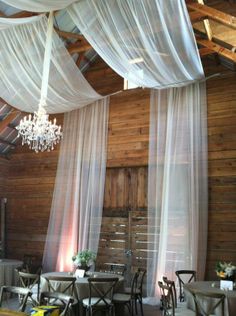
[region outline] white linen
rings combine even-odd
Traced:
[[[17,285],[18,277],[18,276],[15,270],[18,267],[22,266],[23,262],[19,260],[7,259],[1,259],[0,262],[0,287],[4,285],[11,286]]]
[[[108,1],[100,0],[93,1],[89,0],[81,0],[69,6],[67,10],[74,22],[85,37],[96,51],[105,61],[108,65],[120,75],[138,86],[157,88],[161,88],[169,86],[184,85],[194,80],[197,80],[203,77],[203,71],[191,24],[185,2],[185,0],[172,1],[160,0],[146,1],[148,0],[112,0]]]
[[[0,0],[3,2],[18,9],[23,10],[35,12],[46,12],[58,10],[62,9],[68,6],[74,2],[79,1],[77,0],[29,0]]]
[[[43,62],[45,49],[47,26],[47,18],[43,16],[35,18],[29,18],[30,23],[26,23],[24,18],[24,24],[6,27],[6,21],[0,20],[0,39],[1,43],[0,64],[0,97],[13,106],[23,111],[30,112],[37,110],[40,97],[40,90],[42,82]],[[48,90],[46,112],[53,113],[66,112],[81,107],[101,98],[101,96],[95,92],[83,76],[67,51],[63,43],[55,32],[53,32],[53,37]],[[2,24],[5,29],[1,29]]]
[[[79,110],[70,112],[65,114],[64,125],[64,135],[61,145],[55,185],[48,229],[47,238],[44,251],[43,266],[44,271],[72,271],[73,267],[72,262],[72,257],[78,250],[89,249],[92,251],[97,252],[100,231],[103,203],[106,163],[106,149],[108,117],[109,98],[105,98]]]
[[[207,216],[208,212],[207,203],[207,140],[205,83],[196,83],[182,88],[173,88],[165,90],[152,90],[151,95],[150,125],[149,161],[148,184],[148,247],[149,253],[147,279],[148,297],[153,297],[155,302],[158,296],[158,282],[164,275],[175,281],[175,270],[190,269],[197,270],[198,280],[204,277],[207,241]]]

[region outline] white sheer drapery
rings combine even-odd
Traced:
[[[13,7],[23,10],[35,12],[46,12],[58,10],[62,9],[79,0],[33,0],[35,1],[29,0],[0,0],[3,2]]]
[[[156,301],[158,296],[158,287],[157,283],[164,275],[175,280],[175,271],[181,269],[196,269],[200,280],[204,275],[207,241],[207,127],[205,83],[196,83],[182,88],[173,88],[159,91],[151,90],[150,129],[149,160],[148,191],[148,234],[149,255],[147,280],[148,284],[148,297]]]
[[[172,1],[160,0],[147,1],[145,0],[117,0],[112,0],[108,1],[100,0],[95,1],[85,0],[81,0],[68,7],[68,12],[75,23],[81,32],[101,57],[105,60],[107,64],[123,77],[139,86],[154,88],[161,88],[169,86],[184,85],[191,81],[199,79],[203,77],[203,71],[191,24],[189,18],[185,0]]]
[[[43,266],[45,271],[72,271],[72,257],[78,250],[87,249],[97,252],[103,206],[103,200],[105,176],[106,164],[106,148],[108,119],[109,97],[80,109],[65,114],[64,125],[64,137],[61,144],[59,159],[52,203],[47,238],[44,251]]]
[[[37,110],[40,97],[40,90],[42,83],[42,78],[43,62],[46,40],[47,18],[44,16],[30,18],[18,19],[16,23],[13,19],[8,20],[4,18],[0,19],[0,39],[1,43],[0,66],[0,97],[13,106],[23,111],[30,112]],[[101,98],[101,96],[95,92],[83,76],[66,49],[63,43],[54,31],[53,36],[52,51],[50,67],[49,80],[46,112],[53,113],[66,112],[81,107]]]

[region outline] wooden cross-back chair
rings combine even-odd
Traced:
[[[196,281],[196,271],[192,270],[179,270],[175,272],[175,273],[177,277],[179,285],[179,301],[184,303],[185,299],[183,287],[184,284],[189,283],[193,281]],[[187,279],[185,280],[182,278],[186,277]]]
[[[23,264],[21,268],[20,269],[21,271],[34,274],[41,274],[42,270],[42,266],[43,265],[39,264],[39,260],[38,260],[37,256],[29,254],[24,254],[23,259]]]
[[[7,302],[9,294],[10,295],[17,295],[20,299],[18,300],[19,304],[17,310],[21,312],[24,312],[25,310],[28,298],[32,295],[32,293],[28,288],[24,288],[16,286],[3,286],[1,287],[0,296],[0,307],[2,307],[4,301]],[[8,305],[7,308],[10,308]]]
[[[115,304],[118,304],[127,306],[130,315],[133,316],[134,314],[134,310],[136,298],[136,294],[138,290],[138,280],[139,274],[137,271],[133,276],[129,293],[115,293],[113,297],[113,300]]]
[[[146,269],[142,268],[138,268],[137,273],[137,284],[135,289],[133,289],[133,294],[135,298],[135,311],[137,315],[137,302],[139,302],[140,306],[141,314],[142,316],[144,315],[143,310],[143,303],[142,305],[143,297],[143,286],[144,280],[146,273]],[[132,293],[132,291],[131,287],[126,287],[125,289],[125,293],[130,294]]]
[[[73,297],[76,278],[71,276],[45,276],[44,279],[45,277],[47,284],[49,293],[50,292],[58,292],[66,294],[71,294]]]
[[[175,300],[173,292],[173,286],[170,286],[170,284],[163,284],[163,282],[159,281],[158,283],[160,290],[161,299],[162,303],[162,311],[164,316],[196,316],[196,314],[194,311],[190,310],[185,307],[177,308],[175,305]]]
[[[167,277],[163,276],[163,283],[168,286],[171,287],[172,291],[173,297],[175,308],[177,307],[177,295],[176,291],[175,282],[171,280],[170,281]]]
[[[58,306],[60,310],[60,316],[66,316],[68,313],[70,308],[74,301],[74,299],[72,296],[57,292],[41,292],[39,301],[40,305],[58,305]],[[56,302],[57,304],[54,303]]]
[[[216,314],[218,315],[219,314],[223,316],[225,315],[224,311],[224,307],[225,299],[226,297],[224,293],[216,293],[200,291],[191,291],[192,296],[193,295],[194,299],[196,315],[207,316],[215,315],[217,311],[216,312],[217,309],[221,310]]]
[[[86,315],[93,315],[94,312],[98,311],[107,312],[112,316],[114,313],[113,299],[113,295],[114,289],[119,279],[120,278],[88,278],[89,288],[89,297],[84,299],[83,300],[83,306],[85,307],[86,311]]]
[[[21,286],[25,288],[27,288],[32,292],[32,296],[29,297],[29,301],[31,302],[33,306],[35,306],[37,305],[39,301],[40,285],[40,276],[39,274],[35,274],[24,272],[17,270],[20,283]]]

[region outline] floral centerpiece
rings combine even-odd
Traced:
[[[221,278],[222,279],[230,280],[234,281],[236,270],[236,266],[232,265],[232,263],[221,262],[217,262],[216,266],[216,270],[217,276]]]
[[[95,253],[89,250],[83,250],[81,251],[80,251],[72,257],[73,262],[75,266],[86,271],[90,270],[89,269],[94,263],[96,259],[96,257]]]

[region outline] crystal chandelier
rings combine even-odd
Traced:
[[[42,105],[39,105],[37,112],[34,112],[33,117],[30,113],[28,117],[26,116],[21,120],[19,126],[15,127],[18,131],[18,137],[21,136],[22,138],[22,145],[26,144],[30,146],[28,147],[33,150],[37,153],[40,151],[45,151],[45,150],[49,151],[53,150],[55,145],[61,140],[62,134],[61,130],[61,126],[56,125],[56,119],[55,117],[53,123],[48,119],[48,115]]]
[[[35,111],[33,115],[29,114],[28,117],[26,116],[21,120],[19,125],[15,128],[18,130],[18,137],[22,136],[22,145],[26,144],[30,146],[28,147],[33,150],[37,153],[40,151],[49,151],[53,150],[55,145],[60,142],[62,137],[61,126],[56,125],[56,118],[54,118],[53,123],[49,119],[49,115],[47,114],[45,109],[48,86],[48,82],[50,63],[52,42],[53,24],[53,12],[50,12],[48,22],[48,26],[46,40],[44,59],[42,80],[41,95],[40,100],[37,111]]]

